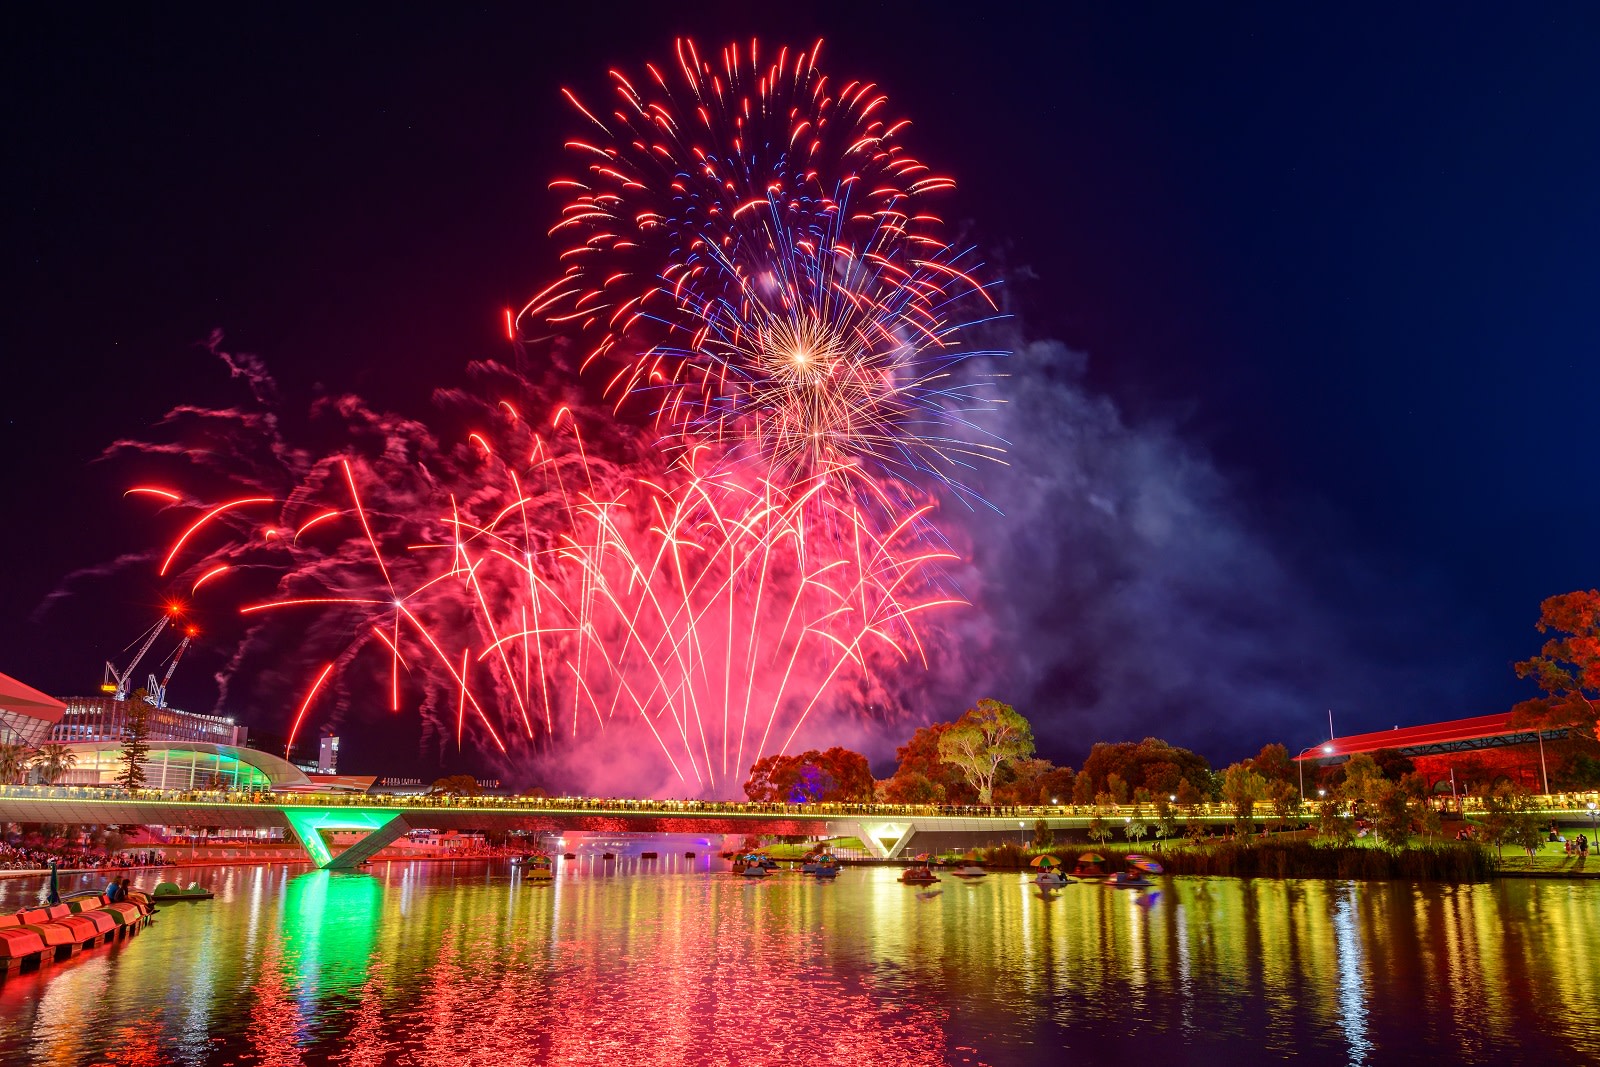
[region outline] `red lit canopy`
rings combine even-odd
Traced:
[[[0,740],[17,741],[35,745],[43,742],[50,730],[61,718],[65,709],[64,703],[5,674],[0,673]]]
[[[1355,754],[1394,749],[1407,756],[1413,756],[1537,742],[1541,732],[1529,728],[1512,726],[1510,711],[1494,714],[1342,737],[1312,747],[1293,758],[1300,761],[1317,762],[1341,760]],[[1544,738],[1548,740],[1564,735],[1564,728],[1543,731]]]

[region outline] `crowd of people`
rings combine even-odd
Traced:
[[[167,861],[165,853],[159,850],[148,849],[116,852],[61,843],[49,844],[26,844],[0,842],[0,870],[19,871],[47,870],[53,860],[60,870],[105,869],[117,869],[165,865]]]

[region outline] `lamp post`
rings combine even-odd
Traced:
[[[1595,837],[1597,829],[1600,829],[1600,812],[1595,801],[1589,801],[1587,804],[1588,814],[1591,820],[1591,839],[1590,843],[1592,848],[1599,844]]]
[[[1296,759],[1299,768],[1300,784],[1300,797],[1302,806],[1305,801],[1304,772],[1304,756],[1320,746],[1324,754],[1332,754],[1333,744],[1330,736],[1330,742],[1309,746],[1301,751]],[[1319,789],[1319,795],[1323,795],[1325,791]],[[1330,712],[1330,732],[1331,730],[1331,710]]]

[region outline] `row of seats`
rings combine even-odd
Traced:
[[[126,927],[139,927],[152,911],[149,898],[141,892],[130,892],[128,900],[112,903],[103,895],[76,899],[60,904],[0,916],[0,968],[7,968],[32,956],[48,952],[56,956],[75,947],[87,947],[100,938],[118,934]]]

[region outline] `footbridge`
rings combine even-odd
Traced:
[[[1039,821],[1054,833],[1100,829],[1121,834],[1137,820],[1154,830],[1159,817],[1149,806],[953,806],[825,803],[801,804],[578,798],[388,796],[304,793],[123,792],[91,788],[0,786],[0,822],[94,825],[151,825],[242,829],[281,828],[294,837],[319,868],[355,867],[410,830],[463,831],[568,831],[655,833],[856,836],[877,859],[892,859],[917,853],[1031,841]],[[1596,793],[1533,797],[1532,810],[1580,826],[1596,820]],[[1168,821],[1186,825],[1232,823],[1235,812],[1223,804],[1199,804],[1173,812]],[[335,854],[325,834],[336,831],[364,833],[354,844]],[[1269,820],[1265,812],[1257,812],[1257,823]],[[1289,820],[1308,818],[1309,810]]]

